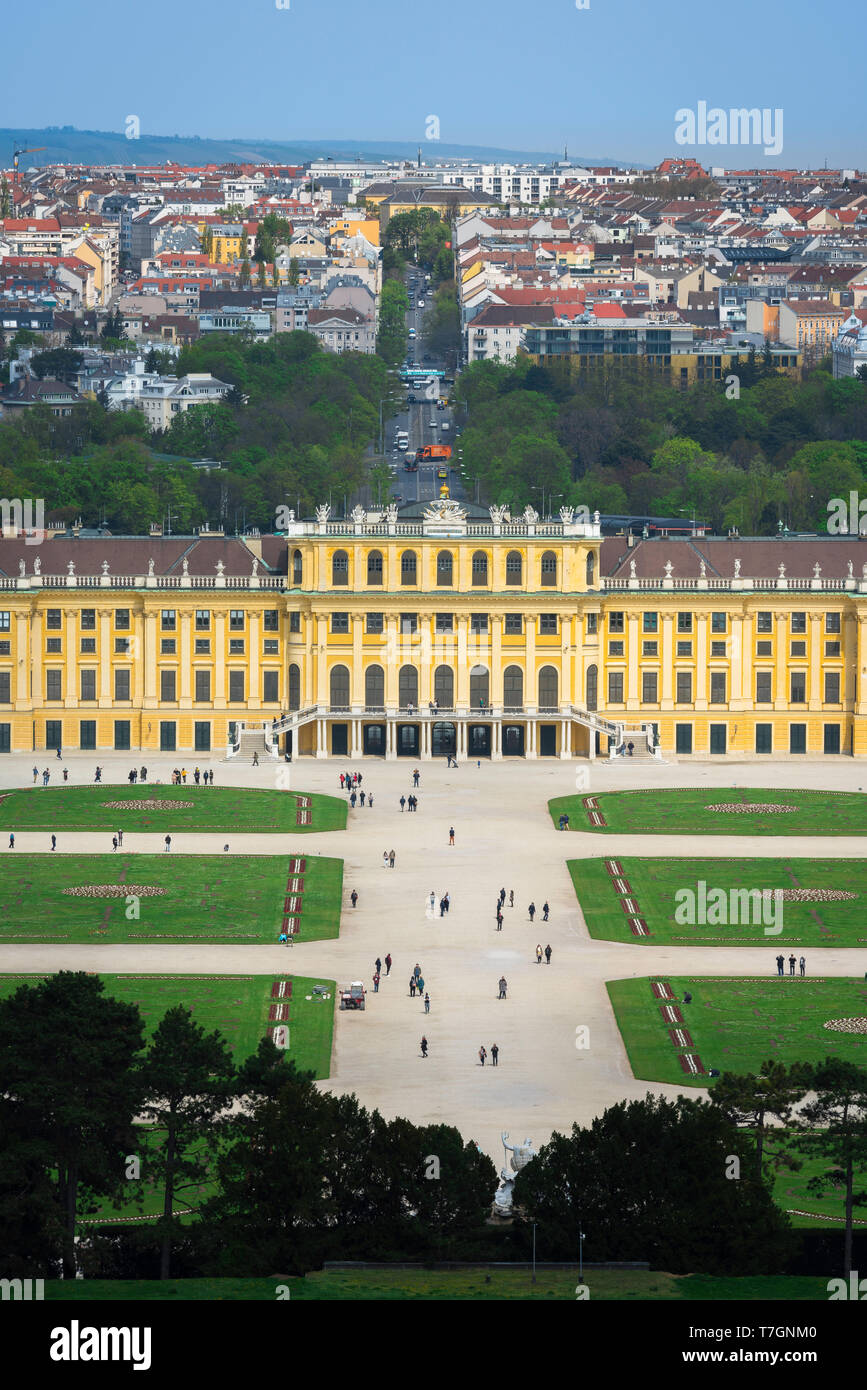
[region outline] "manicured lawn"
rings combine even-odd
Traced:
[[[0,859],[0,942],[205,942],[276,943],[280,932],[292,856],[128,855],[120,852],[103,855],[20,855],[14,850]],[[334,938],[339,934],[343,861],[307,854],[304,872],[298,940]],[[138,901],[128,905],[125,897],[76,897],[62,892],[66,887],[119,886]],[[137,895],[136,888],[159,888],[159,896]],[[138,907],[138,919],[126,917]]]
[[[346,829],[347,803],[331,796],[286,790],[196,786],[191,780],[184,786],[151,782],[136,785],[104,783],[87,787],[40,785],[0,793],[0,829],[12,832],[38,830],[59,834],[62,830],[103,830],[110,836],[118,830],[158,832],[165,834],[216,831],[222,832],[303,833]],[[309,797],[311,824],[298,824],[297,797]],[[153,800],[176,803],[170,808],[134,808],[134,803]],[[133,803],[128,809],[105,804],[114,802]]]
[[[807,1183],[812,1178],[826,1173],[834,1166],[828,1159],[810,1158],[802,1160],[804,1166],[796,1171],[780,1170],[775,1177],[774,1188],[774,1198],[778,1205],[788,1212],[793,1226],[806,1229],[818,1227],[842,1229],[844,1220],[843,1192],[829,1187],[827,1194],[820,1196],[807,1190]],[[856,1230],[867,1230],[867,1210],[855,1208]],[[771,1135],[768,1142],[773,1146],[775,1137]]]
[[[642,858],[621,857],[616,860],[593,859],[569,861],[569,869],[590,933],[593,938],[638,944],[761,945],[770,952],[767,963],[770,973],[775,955],[824,946],[862,946],[867,944],[867,860],[760,859]],[[844,891],[856,896],[832,901],[745,901],[732,896],[733,890]],[[686,889],[695,894],[693,916],[705,921],[676,921],[676,913],[684,918],[691,902],[675,896]],[[718,888],[726,893],[720,921],[713,920],[716,911],[708,896]],[[618,887],[618,876],[609,872],[605,862],[620,865],[629,893]],[[636,914],[646,926],[649,936],[634,936],[630,920]],[[623,905],[629,899],[638,908],[637,914],[628,912]]]
[[[668,982],[684,1023],[667,1023],[660,1007],[666,1002],[654,996],[649,978],[610,981],[607,988],[632,1069],[636,1079],[672,1083],[686,1088],[713,1085],[712,1077],[686,1075],[678,1059],[681,1053],[698,1054],[706,1071],[712,1068],[739,1073],[757,1072],[764,1061],[773,1058],[787,1064],[799,1061],[818,1063],[831,1054],[867,1067],[867,1035],[842,1034],[822,1027],[827,1020],[867,1016],[867,980],[769,976],[774,963],[770,957],[767,978],[657,977]],[[672,1026],[688,1030],[693,1046],[676,1046],[668,1034]],[[681,1003],[686,990],[693,995],[689,1005]]]
[[[280,1284],[288,1287],[292,1301],[416,1301],[420,1300],[521,1301],[575,1301],[577,1271],[539,1270],[535,1287],[529,1271],[473,1270],[415,1270],[325,1271],[308,1274],[304,1279],[277,1276],[265,1279],[201,1279],[161,1281],[46,1281],[45,1294],[48,1301],[137,1301],[141,1300],[200,1301],[276,1301]],[[743,1278],[696,1275],[679,1276],[653,1271],[585,1270],[585,1279],[592,1301],[770,1301],[827,1301],[827,1279],[823,1276],[756,1276]]]
[[[751,789],[717,787],[598,793],[596,804],[606,823],[604,827],[593,827],[584,804],[585,795],[559,798],[549,801],[549,810],[555,826],[561,813],[570,815],[570,830],[624,833],[712,834],[733,835],[814,835],[867,834],[867,794],[822,791]],[[774,813],[714,812],[708,807],[735,803],[746,805],[781,804],[798,808],[794,811]]]

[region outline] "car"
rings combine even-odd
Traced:
[[[366,991],[362,981],[350,982],[348,987],[340,990],[339,995],[340,1003],[338,1007],[342,1010],[365,1010],[365,997]]]
[[[425,307],[425,302],[423,299],[419,299],[418,304],[418,308],[420,308],[421,309]]]
[[[439,467],[437,470],[437,480],[444,480],[448,478],[448,469],[444,467]]]

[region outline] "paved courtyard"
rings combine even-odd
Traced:
[[[606,980],[652,974],[773,975],[777,942],[765,949],[624,945],[590,940],[565,865],[569,858],[628,855],[863,857],[867,839],[772,837],[562,834],[551,825],[546,801],[576,791],[576,771],[589,765],[557,761],[444,764],[420,763],[419,812],[401,813],[398,798],[411,790],[412,761],[303,760],[289,769],[292,788],[340,795],[338,774],[347,767],[363,773],[363,789],[374,794],[374,807],[351,811],[346,833],[290,835],[173,834],[173,853],[221,853],[228,838],[231,853],[319,853],[345,859],[344,900],[339,940],[275,946],[0,945],[0,972],[45,972],[61,969],[168,974],[291,972],[344,982],[361,977],[369,989],[365,1013],[337,1013],[331,1074],[323,1088],[356,1093],[366,1106],[415,1121],[452,1123],[500,1162],[500,1131],[541,1144],[556,1130],[587,1122],[613,1102],[654,1092],[675,1096],[678,1089],[634,1080],[608,1001]],[[803,762],[590,765],[589,794],[632,788],[757,786],[857,791],[867,787],[867,766],[844,759]],[[216,785],[272,787],[284,767],[213,760]],[[862,978],[867,968],[867,950],[812,950],[809,973]],[[104,852],[112,847],[110,835],[59,831],[57,853]],[[31,785],[34,759],[15,756],[0,761],[0,787]],[[124,852],[161,853],[162,834],[124,833]],[[431,1015],[408,993],[409,976],[418,961],[431,997]],[[12,852],[50,852],[47,833],[19,832]],[[91,754],[67,757],[71,784],[93,782]],[[129,755],[101,756],[104,782],[125,781]],[[169,781],[174,760],[148,758],[150,784]],[[503,931],[494,930],[499,887],[515,891],[515,907],[505,907]],[[373,961],[392,953],[392,974],[372,993]],[[429,913],[429,893],[451,895],[451,911],[442,919]],[[478,1048],[500,1046],[499,1068],[478,1065]],[[59,782],[63,764],[44,752],[35,758]],[[535,944],[552,945],[552,965],[536,965]],[[589,1047],[576,1048],[577,1028],[589,1028]],[[496,998],[500,974],[508,980],[508,999]],[[396,853],[395,869],[383,869],[383,850]],[[430,1055],[423,1060],[418,1046],[424,1032]],[[526,910],[532,900],[539,910],[533,925]],[[549,923],[540,921],[545,899],[551,908]],[[354,887],[360,896],[355,910],[348,899]]]

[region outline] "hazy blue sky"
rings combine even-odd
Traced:
[[[123,130],[126,115],[137,114],[143,133],[262,138],[363,138],[424,141],[427,116],[438,115],[442,141],[528,149],[560,149],[567,140],[570,153],[654,162],[668,153],[691,153],[706,163],[763,164],[761,150],[675,145],[675,111],[698,106],[783,108],[785,143],[776,164],[867,164],[863,52],[864,0],[840,0],[824,6],[802,0],[657,0],[589,0],[589,9],[578,9],[574,0],[427,0],[288,0],[212,0],[90,0],[86,7],[63,0],[41,0],[40,5],[3,6],[4,78],[0,101],[0,126],[74,125],[80,128]]]

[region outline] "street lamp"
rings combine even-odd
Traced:
[[[583,1230],[579,1230],[579,1282],[583,1283],[583,1244],[585,1237]]]

